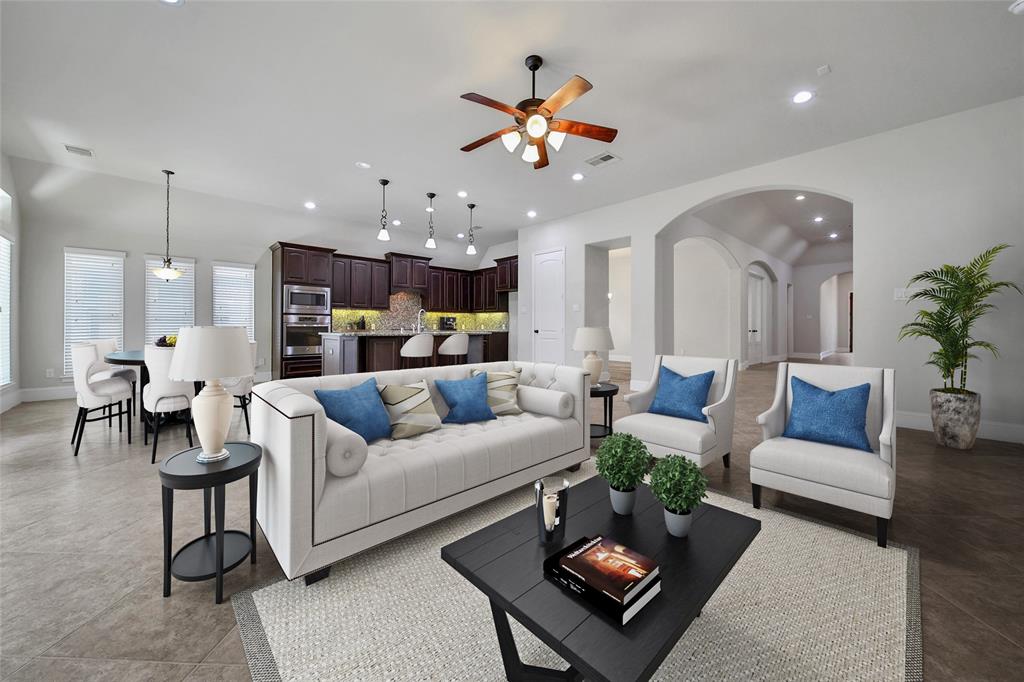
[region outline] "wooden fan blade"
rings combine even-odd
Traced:
[[[546,141],[542,138],[532,140],[537,147],[538,148],[539,158],[534,164],[534,169],[540,169],[547,166],[549,163],[548,155],[546,147]]]
[[[518,125],[515,125],[499,130],[481,138],[461,148],[461,151],[466,152],[472,151],[508,133],[518,129]]]
[[[563,119],[550,121],[549,129],[573,135],[585,137],[605,142],[612,142],[617,135],[617,129],[569,120]]]
[[[520,119],[525,119],[527,114],[511,106],[476,93],[464,93],[461,98],[493,108]]]
[[[592,89],[592,84],[585,79],[577,75],[574,75],[544,102],[537,110],[543,115],[550,117],[585,93]]]

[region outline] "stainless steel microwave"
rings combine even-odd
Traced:
[[[319,287],[300,285],[284,285],[284,294],[282,310],[283,314],[322,315],[331,315],[331,289],[327,287]]]

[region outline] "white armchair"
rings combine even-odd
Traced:
[[[887,522],[892,516],[895,485],[895,389],[893,369],[785,363],[779,363],[774,401],[771,407],[757,418],[764,440],[750,452],[750,474],[754,508],[760,508],[762,486],[816,500],[875,516],[877,540],[879,547],[886,547]],[[794,376],[821,388],[832,391],[867,383],[870,387],[866,418],[866,430],[872,452],[783,437],[792,404],[790,384]]]
[[[657,355],[651,383],[643,390],[624,397],[632,414],[614,421],[613,430],[633,434],[643,441],[656,458],[672,454],[682,454],[703,467],[720,458],[727,468],[732,445],[735,404],[735,384],[738,362],[734,359],[729,359]],[[708,419],[707,423],[647,412],[657,391],[660,369],[663,365],[673,371],[687,376],[711,371],[715,372],[708,396],[708,405],[701,410]]]

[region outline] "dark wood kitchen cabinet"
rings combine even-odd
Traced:
[[[350,283],[349,300],[351,308],[362,309],[371,308],[372,286],[370,261],[353,258],[350,262]]]
[[[496,268],[491,268],[484,271],[484,310],[489,312],[498,311],[499,307],[498,305],[497,272]]]
[[[484,280],[484,271],[474,271],[471,276],[471,312],[483,312],[485,309]]]
[[[458,312],[472,312],[472,274],[464,271],[459,271],[458,275],[459,283],[459,299]]]
[[[332,266],[331,259],[332,249],[317,247],[305,247],[301,245],[279,243],[281,253],[280,258],[281,278],[282,284],[302,284],[328,287],[332,286]]]
[[[428,283],[426,300],[423,307],[428,311],[433,312],[439,312],[443,310],[444,302],[444,270],[437,268],[430,268],[428,275]]]
[[[392,289],[411,289],[424,290],[428,288],[429,259],[397,253],[388,253],[386,257],[391,269],[390,274],[391,280],[390,284]]]
[[[301,377],[315,377],[321,375],[322,367],[321,356],[305,356],[300,359],[283,359],[281,363],[281,374],[280,378],[285,379]]]
[[[306,283],[307,279],[308,261],[308,252],[304,249],[292,247],[282,247],[281,252],[282,274],[282,279],[284,283],[293,284],[301,284]]]
[[[430,269],[428,260],[424,259],[413,259],[412,264],[412,288],[424,290],[428,288],[428,277]]]
[[[388,371],[398,369],[401,361],[400,351],[403,341],[403,337],[393,336],[382,337],[368,336],[362,338],[364,354],[362,370],[368,372]]]
[[[490,362],[508,361],[508,332],[494,332],[484,337],[484,362]]]
[[[307,283],[311,285],[330,287],[332,286],[332,255],[328,252],[310,250],[307,254]]]
[[[331,301],[332,307],[348,308],[351,304],[350,298],[351,262],[350,258],[334,256],[332,263],[332,292]]]
[[[516,291],[518,287],[518,256],[513,256],[496,260],[496,288],[498,292],[505,292]]]
[[[382,261],[370,261],[371,273],[371,308],[380,309],[389,309],[390,305],[390,288],[391,288],[389,263]]]
[[[454,312],[458,311],[459,294],[459,283],[458,272],[453,270],[444,270],[444,312]]]

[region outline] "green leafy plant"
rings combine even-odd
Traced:
[[[650,474],[650,487],[652,492],[668,511],[678,514],[688,513],[698,506],[706,496],[708,480],[698,465],[684,456],[671,455],[657,460]]]
[[[615,433],[606,437],[598,449],[596,459],[596,467],[600,476],[606,480],[613,489],[623,492],[635,490],[639,486],[650,467],[651,456],[646,446],[639,438],[627,433]]]
[[[986,350],[998,358],[998,347],[991,342],[975,339],[971,327],[984,315],[997,307],[987,301],[988,297],[1007,289],[1023,293],[1020,287],[1012,281],[994,281],[988,272],[997,255],[1011,245],[999,244],[981,253],[965,265],[946,265],[919,273],[910,280],[910,285],[925,284],[924,288],[914,292],[907,301],[926,301],[936,306],[934,310],[924,309],[918,311],[913,322],[903,325],[897,338],[930,338],[940,346],[931,353],[926,363],[937,368],[943,380],[943,391],[953,393],[967,393],[968,361],[976,358],[975,349]]]

